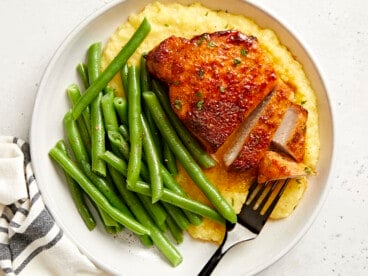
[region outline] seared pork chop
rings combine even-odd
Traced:
[[[290,106],[285,115],[285,116],[272,141],[274,146],[281,150],[290,155],[298,162],[302,162],[304,158],[305,150],[305,145],[306,125],[308,114],[307,110],[301,106],[293,103]]]
[[[237,31],[222,31],[209,34],[203,34],[190,40],[173,36],[163,41],[147,55],[147,65],[149,72],[169,86],[169,97],[173,109],[186,126],[192,133],[204,146],[208,152],[215,153],[228,137],[271,91],[275,86],[277,79],[275,71],[267,55],[258,43],[257,39],[252,36],[247,36]]]
[[[226,165],[232,169],[243,171],[249,169],[257,167],[259,162],[269,148],[273,137],[276,131],[280,125],[291,103],[290,99],[293,97],[293,92],[287,85],[282,82],[280,82],[271,94],[267,96],[267,97],[248,118],[246,118],[234,135],[227,146],[228,149],[224,156],[224,161]]]

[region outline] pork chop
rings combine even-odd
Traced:
[[[195,37],[190,40],[173,36],[163,41],[147,54],[147,68],[152,75],[167,84],[169,88],[169,96],[172,107],[178,116],[195,137],[200,141],[209,153],[215,153],[229,136],[256,107],[273,89],[277,80],[276,73],[268,56],[259,44],[255,37],[245,35],[237,31],[223,31],[210,34],[206,33]]]

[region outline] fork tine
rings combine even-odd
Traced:
[[[249,190],[248,194],[250,201],[251,202],[246,202],[248,206],[253,206],[256,204],[260,197],[263,193],[266,188],[268,183],[266,182],[262,184],[258,184],[256,181]],[[259,189],[253,197],[252,196],[252,195],[255,191],[258,186]],[[251,189],[252,187],[252,191]]]
[[[276,179],[275,181],[273,181],[271,186],[267,192],[267,193],[262,200],[262,201],[258,206],[256,210],[261,211],[269,199],[272,193],[276,187],[276,186],[278,182]],[[270,185],[267,183],[265,183],[265,186]]]
[[[277,203],[281,197],[290,179],[288,178],[289,179],[285,179],[283,184],[282,185],[282,186],[268,208],[263,216],[267,219],[272,212]],[[278,182],[277,180],[276,182]]]
[[[250,187],[249,187],[247,196],[246,201],[247,202],[250,198],[254,191],[259,185],[257,181],[255,180]]]

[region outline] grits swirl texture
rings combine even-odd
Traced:
[[[151,50],[163,40],[172,35],[188,38],[204,33],[209,33],[222,30],[231,29],[238,30],[246,34],[256,36],[261,46],[270,54],[276,71],[280,78],[295,90],[295,103],[303,105],[308,111],[308,116],[306,138],[306,150],[304,163],[314,171],[317,164],[320,144],[319,139],[317,100],[314,92],[304,72],[301,64],[297,62],[285,46],[281,45],[275,33],[268,29],[262,29],[252,20],[241,15],[237,15],[222,11],[213,11],[197,3],[187,6],[175,3],[165,4],[155,2],[146,6],[144,10],[137,14],[132,14],[126,22],[122,23],[112,35],[105,46],[102,58],[102,68],[106,67],[129,39],[145,16],[152,26],[151,32],[128,62],[132,64],[138,64],[142,54]],[[239,212],[252,179],[248,172],[239,174],[217,169],[208,169],[206,173],[208,177],[218,188],[226,199],[231,203],[235,210]],[[307,186],[307,178],[303,177],[298,179],[294,179],[289,183],[288,187],[271,216],[275,219],[283,218],[290,215],[300,201]],[[205,219],[201,226],[197,227],[191,226],[187,231],[195,238],[220,242],[224,234],[224,227]],[[200,201],[208,203],[207,199],[193,183],[183,169],[179,166],[180,172],[177,179],[191,197]],[[124,94],[121,83],[120,76],[116,76],[109,84],[115,88],[119,96]]]

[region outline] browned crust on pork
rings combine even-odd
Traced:
[[[237,31],[223,31],[210,34],[203,34],[190,40],[173,36],[163,41],[147,55],[147,63],[148,69],[152,75],[166,83],[169,87],[169,95],[172,108],[187,127],[202,143],[209,153],[216,152],[228,137],[239,125],[270,92],[274,88],[277,79],[275,71],[268,57],[260,46],[256,38],[252,36],[247,36]]]

